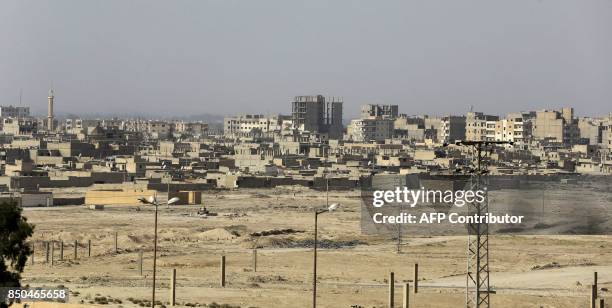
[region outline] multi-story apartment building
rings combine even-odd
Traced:
[[[386,105],[372,104],[362,105],[361,112],[361,118],[369,118],[374,117],[389,118],[393,119],[398,118],[399,114],[398,109],[399,111],[398,105]]]
[[[457,140],[464,140],[466,137],[466,116],[445,116],[440,121],[440,128],[438,131],[438,142],[453,142]]]
[[[130,131],[144,133],[154,138],[164,138],[169,136],[172,132],[174,128],[173,123],[165,121],[153,120],[135,120],[128,123],[126,123],[126,128]]]
[[[505,119],[502,119],[496,122],[495,131],[495,141],[507,141],[522,145],[527,144],[531,138],[531,121],[535,115],[535,113],[511,113],[507,115]]]
[[[2,121],[2,131],[4,134],[19,135],[30,135],[38,132],[38,120],[31,118],[3,118]]]
[[[547,140],[560,143],[573,144],[579,140],[580,136],[578,125],[578,121],[574,119],[573,108],[562,108],[562,111],[546,110],[537,111],[533,127],[533,137],[537,140]]]
[[[588,140],[588,144],[593,145],[597,145],[602,143],[603,121],[602,119],[584,117],[578,120],[578,126],[581,140]]]
[[[393,119],[394,121],[394,131],[393,135],[399,138],[404,139],[415,141],[423,141],[425,138],[425,120],[423,117],[413,116],[408,116],[403,114]],[[390,118],[384,116],[381,118]]]
[[[610,113],[607,117],[603,118],[601,124],[602,128],[601,147],[604,148],[608,149],[612,149],[612,113]]]
[[[329,139],[340,139],[343,133],[342,116],[342,109],[343,103],[341,98],[333,97],[327,99],[321,95],[315,96],[296,96],[292,104],[292,118],[294,127],[302,131],[307,131],[316,134],[323,134],[327,135]]]
[[[263,133],[270,133],[276,131],[280,131],[283,117],[279,115],[268,116],[252,114],[248,114],[231,117],[226,117],[224,120],[224,136],[235,136],[254,132]]]
[[[347,129],[347,135],[350,140],[358,142],[384,141],[384,140],[392,137],[394,129],[394,120],[386,118],[374,117],[375,118],[356,119],[351,121]]]
[[[499,117],[494,115],[486,115],[480,112],[471,112],[471,111],[467,113],[466,120],[466,139],[473,141],[491,141],[495,140],[495,131],[496,123],[499,119]]]
[[[207,123],[197,122],[189,122],[179,121],[174,123],[174,131],[178,133],[185,134],[187,134],[197,136],[202,136],[206,134],[208,130],[208,125]]]
[[[19,118],[30,117],[30,107],[23,107],[8,105],[10,106],[0,106],[0,117],[3,118]]]
[[[64,120],[64,128],[68,131],[75,130],[79,130],[84,128],[83,123],[84,122],[80,119],[70,119],[70,118]]]

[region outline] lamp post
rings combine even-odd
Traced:
[[[153,269],[152,292],[152,298],[151,307],[155,307],[155,296],[156,274],[156,264],[157,242],[157,235],[158,209],[159,203],[156,198],[156,196],[151,196],[147,198],[143,197],[138,199],[141,203],[146,204],[150,204],[155,206],[154,230],[154,248]],[[169,205],[176,203],[180,199],[176,197],[167,201],[166,204]]]
[[[318,220],[318,216],[321,214],[334,211],[338,206],[337,202],[331,205],[326,209],[315,209],[314,214],[314,240],[313,263],[313,301],[312,299],[313,304],[313,308],[316,308],[316,300],[317,294],[316,296],[317,286],[317,248]]]

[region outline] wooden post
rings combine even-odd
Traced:
[[[46,253],[45,251],[46,256],[45,260],[47,260],[44,262],[49,263],[50,255],[49,257],[50,249],[49,243],[47,240],[45,243],[45,247]]]
[[[78,253],[78,240],[75,240],[74,243],[74,260],[76,260],[78,256],[77,251]]]
[[[253,249],[252,254],[253,252],[253,261],[252,259],[253,265],[253,271],[256,272],[257,272],[257,249]]]
[[[418,263],[415,263],[414,268],[414,292],[415,294],[418,293]]]
[[[114,246],[115,254],[119,253],[118,252],[118,234],[119,233],[115,232],[114,237]]]
[[[595,285],[592,285],[591,288],[590,305],[591,308],[597,308],[596,306],[597,290]]]
[[[171,277],[170,288],[171,288],[170,295],[170,306],[175,306],[176,292],[176,269],[173,268],[171,273]]]
[[[599,303],[599,308],[605,308],[604,298],[600,298]]]
[[[225,268],[226,264],[226,260],[224,254],[221,258],[220,265],[221,265],[220,274],[220,281],[221,287],[225,287],[226,282],[225,278],[225,273],[226,269]]]
[[[91,257],[91,239],[89,239],[88,242],[88,257]]]
[[[390,272],[389,277],[389,296],[388,301],[389,299],[389,308],[394,308],[394,288],[395,290],[394,283],[394,272]]]
[[[51,258],[51,266],[55,265],[54,264],[54,241],[51,241],[50,244],[50,248],[51,254],[50,252],[51,256],[50,256]]]
[[[63,261],[64,257],[64,244],[62,239],[60,242],[60,260]]]
[[[404,285],[403,294],[403,308],[409,308],[409,283],[405,283]]]
[[[598,274],[595,270],[593,277],[593,285],[595,289],[595,298],[597,298],[598,282]]]
[[[143,253],[142,248],[139,252],[139,264],[140,274],[142,277],[143,273]]]
[[[31,265],[34,265],[35,260],[34,262],[35,251],[34,248],[35,248],[35,244],[32,244],[31,262]]]

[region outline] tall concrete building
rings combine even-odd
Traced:
[[[516,143],[518,145],[523,145],[529,143],[532,135],[532,129],[531,122],[535,116],[535,112],[525,112],[521,113],[509,113],[504,120],[502,119],[496,122],[495,135],[495,141],[508,141]]]
[[[602,129],[601,146],[604,148],[608,149],[612,149],[612,114],[611,112],[608,116],[603,119],[602,120],[602,125],[601,123]]]
[[[294,127],[302,131],[307,131],[316,134],[323,134],[327,135],[329,139],[340,139],[343,133],[342,116],[342,107],[343,103],[341,98],[333,97],[327,99],[321,95],[315,96],[296,96],[292,104],[292,118]]]
[[[447,142],[451,143],[458,140],[462,140],[466,139],[466,116],[452,116],[448,115],[450,116],[443,117],[440,122],[440,127],[438,131],[438,142]]]
[[[472,141],[495,141],[495,131],[496,123],[499,119],[499,116],[491,115],[486,115],[480,112],[473,112],[471,111],[467,113],[466,120],[466,126],[465,131],[466,139]]]
[[[0,117],[3,118],[22,118],[29,117],[30,115],[30,108],[28,107],[23,107],[8,105],[10,106],[0,106]]]
[[[361,112],[361,118],[369,118],[374,117],[389,118],[393,119],[398,118],[399,114],[398,109],[399,111],[398,105],[384,105],[372,104],[362,105]]]
[[[224,135],[228,137],[234,137],[255,132],[264,133],[269,133],[281,130],[281,125],[282,121],[285,117],[278,115],[267,116],[255,114],[247,114],[224,118]]]
[[[417,116],[410,116],[403,114],[393,119],[394,122],[393,129],[394,127],[394,136],[402,139],[414,141],[421,142],[425,139],[425,118]],[[387,119],[392,119],[392,118],[384,116],[380,118]]]
[[[578,120],[578,126],[581,140],[588,140],[588,144],[593,145],[598,145],[602,140],[601,136],[603,127],[600,119],[596,119],[584,117]]]
[[[394,129],[394,120],[388,118],[376,117],[371,118],[357,119],[351,121],[347,129],[347,135],[350,140],[357,142],[385,141],[384,140],[392,137]]]
[[[47,130],[49,131],[53,131],[54,127],[54,90],[50,88],[48,98],[48,107],[47,126]]]
[[[537,111],[533,127],[533,137],[537,140],[548,140],[556,142],[572,144],[577,142],[581,136],[578,127],[578,121],[574,119],[573,108],[564,108],[560,111],[554,110],[545,110]]]

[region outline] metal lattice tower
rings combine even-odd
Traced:
[[[489,267],[489,227],[487,221],[478,223],[469,223],[467,227],[468,231],[467,260],[466,289],[466,307],[471,308],[490,308],[490,295],[496,292],[490,289],[489,278],[490,274]],[[482,217],[487,216],[489,211],[488,196],[488,181],[484,175],[488,172],[486,165],[483,162],[483,151],[487,151],[487,146],[499,144],[513,144],[512,142],[500,141],[460,141],[455,144],[469,146],[476,152],[475,156],[475,170],[472,170],[469,185],[469,190],[476,191],[480,190],[485,192],[485,198],[483,202],[473,202],[468,205],[468,215],[472,216],[476,215]]]
[[[468,223],[467,269],[466,282],[466,307],[470,308],[475,307],[490,307],[489,269],[489,232],[488,223]],[[470,189],[474,191],[482,190],[485,191],[485,201],[480,203],[476,202],[468,204],[468,215],[472,216],[477,215],[481,217],[488,214],[488,197],[487,186],[482,177],[482,166],[481,145],[477,145],[478,159],[476,174],[471,176],[470,181]]]

